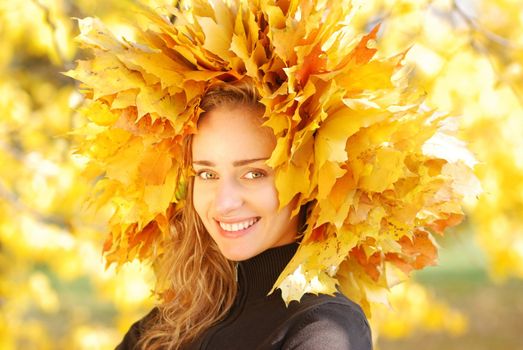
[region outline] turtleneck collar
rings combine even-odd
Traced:
[[[299,245],[296,241],[289,244],[269,249],[252,258],[238,263],[238,281],[241,294],[245,293],[246,300],[251,300],[266,297],[269,292],[272,288],[277,279],[296,251]]]

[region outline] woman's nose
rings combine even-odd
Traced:
[[[240,208],[243,204],[243,200],[240,186],[236,181],[224,179],[225,180],[220,181],[215,193],[215,209],[218,214],[224,216],[232,214],[236,209]]]

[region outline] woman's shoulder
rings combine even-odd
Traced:
[[[140,339],[147,327],[147,326],[151,320],[157,317],[159,310],[158,308],[153,308],[149,313],[139,320],[132,324],[119,345],[114,350],[132,350],[137,349],[136,345]]]
[[[304,294],[300,302],[295,304],[301,304],[304,308],[324,306],[331,307],[334,305],[341,305],[344,307],[352,309],[356,312],[364,315],[362,308],[356,303],[350,299],[340,292],[336,292],[334,295],[324,294],[312,294],[310,293]]]
[[[372,341],[371,330],[367,319],[360,306],[338,292],[335,296],[323,295],[305,295],[300,302],[289,305],[294,308],[291,323],[287,333],[285,342],[282,348],[286,350],[295,349],[303,350],[324,348],[327,343],[329,349],[338,350],[346,349],[357,350],[372,350]]]
[[[338,311],[344,318],[361,320],[364,323],[368,324],[367,319],[361,307],[356,303],[341,293],[338,292],[333,295],[321,294],[316,295],[314,294],[305,294],[299,302],[291,302],[288,308],[293,309],[293,313],[298,315],[311,314],[329,314],[333,311]]]

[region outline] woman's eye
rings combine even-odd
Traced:
[[[265,174],[263,172],[259,171],[249,171],[245,176],[245,178],[250,179],[254,179],[259,178],[265,176]]]
[[[198,173],[197,171],[197,176],[202,179],[205,180],[210,180],[215,179],[217,178],[216,174],[213,173],[208,171],[199,171]]]

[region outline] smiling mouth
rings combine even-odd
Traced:
[[[256,217],[251,219],[240,222],[234,223],[230,223],[218,222],[220,227],[225,231],[230,232],[236,232],[241,231],[247,229],[252,226],[256,223],[261,219],[260,217]]]

